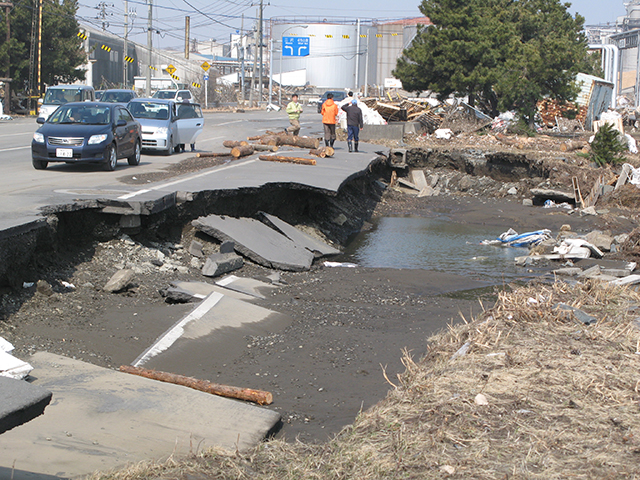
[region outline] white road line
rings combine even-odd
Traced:
[[[222,126],[237,123],[245,121],[243,120],[235,120],[237,121],[233,121],[222,123],[216,124],[216,126]]]
[[[30,146],[26,146],[22,147],[17,147],[13,148],[1,149],[0,152],[5,152],[18,150],[29,149],[32,147]]]
[[[197,140],[197,143],[207,142],[210,141],[220,139],[225,137],[222,136],[218,136],[216,137],[212,137],[200,140]]]
[[[200,319],[224,297],[221,293],[213,292],[193,311],[158,338],[151,347],[150,347],[131,364],[136,367],[144,364],[150,359],[171,347],[184,333],[184,327],[191,322]]]
[[[185,182],[229,169],[245,165],[258,161],[254,159],[253,160],[249,160],[240,163],[236,163],[202,173],[170,182],[158,185],[148,189],[144,189],[121,196],[116,199],[120,200],[127,200],[139,195],[153,191],[158,190]]]
[[[18,133],[12,134],[0,135],[0,138],[5,137],[11,137],[19,135],[33,135],[33,132],[20,132]]]

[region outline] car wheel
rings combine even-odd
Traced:
[[[169,156],[173,154],[174,153],[173,138],[171,137],[170,136],[169,143],[167,150],[165,150],[165,155]]]
[[[136,166],[139,165],[140,161],[141,153],[141,147],[140,142],[141,141],[137,140],[134,149],[134,154],[130,157],[128,157],[128,164],[132,166]]]
[[[49,162],[40,160],[32,159],[32,163],[34,168],[38,170],[43,170],[47,168]]]
[[[117,163],[117,155],[115,145],[111,144],[106,148],[104,156],[105,158],[105,168],[107,171],[111,171],[115,170]]]

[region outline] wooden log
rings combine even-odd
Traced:
[[[223,152],[219,153],[211,152],[201,152],[196,154],[196,157],[200,158],[203,157],[224,157],[231,156],[231,152]]]
[[[257,135],[259,136],[255,136],[247,137],[248,142],[249,141],[259,141],[263,136],[261,135]]]
[[[126,365],[122,365],[119,370],[122,372],[140,376],[151,379],[183,386],[207,393],[254,402],[263,405],[270,405],[273,401],[273,396],[270,392],[218,384],[181,375]]]
[[[241,146],[233,147],[231,151],[231,155],[235,158],[238,158],[246,156],[251,155],[255,152],[254,151],[253,147],[249,145],[244,145],[246,146]]]
[[[270,135],[266,135],[259,138],[259,142],[264,145],[268,145],[275,146],[280,145],[278,138],[278,136]]]
[[[299,157],[293,157],[273,155],[260,155],[259,159],[263,161],[272,161],[277,162],[292,163],[306,165],[316,165],[316,160],[314,159]]]
[[[331,157],[333,156],[335,152],[333,148],[332,147],[328,147],[324,146],[326,147],[321,147],[317,149],[311,149],[309,153],[311,155],[312,155],[324,158],[327,157]]]
[[[320,139],[316,138],[293,136],[278,136],[279,141],[280,141],[279,145],[297,146],[295,147],[314,149],[318,149],[320,144]]]
[[[278,147],[274,145],[251,144],[250,144],[251,147],[256,151],[265,151],[276,152],[278,149]]]
[[[238,141],[227,140],[223,141],[223,146],[227,148],[232,148],[240,146],[244,146],[248,145],[248,141]]]
[[[570,152],[583,149],[586,145],[586,143],[581,141],[573,141],[569,140],[565,142],[563,142],[560,146],[560,150],[563,152]]]

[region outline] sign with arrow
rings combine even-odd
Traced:
[[[282,56],[291,56],[295,57],[304,56],[309,56],[310,52],[310,37],[282,37]]]
[[[169,64],[166,69],[166,70],[170,75],[174,74],[177,69],[176,68],[176,67],[171,64]]]

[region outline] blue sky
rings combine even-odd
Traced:
[[[154,8],[154,28],[161,33],[154,35],[154,44],[163,47],[173,46],[182,47],[184,40],[184,15],[191,15],[192,36],[204,41],[213,38],[222,43],[229,42],[230,34],[241,28],[244,13],[244,28],[248,29],[256,24],[258,0],[153,0]],[[357,2],[346,2],[339,0],[324,0],[320,9],[315,1],[307,0],[263,0],[265,6],[264,13],[265,20],[274,17],[307,17],[322,18],[326,17],[363,18],[401,18],[421,15],[418,9],[419,1],[413,0],[369,0]],[[96,18],[100,12],[96,7],[101,0],[80,0],[80,8],[78,14],[81,18],[100,28],[104,20],[108,31],[117,35],[123,35],[123,24],[124,4],[123,0],[106,1],[105,19]],[[570,9],[571,13],[580,13],[586,20],[586,25],[610,22],[614,22],[618,16],[624,15],[626,11],[622,0],[574,0]],[[146,0],[129,0],[129,8],[136,10],[136,16],[132,18],[131,39],[140,43],[146,43],[146,31],[147,7]]]

